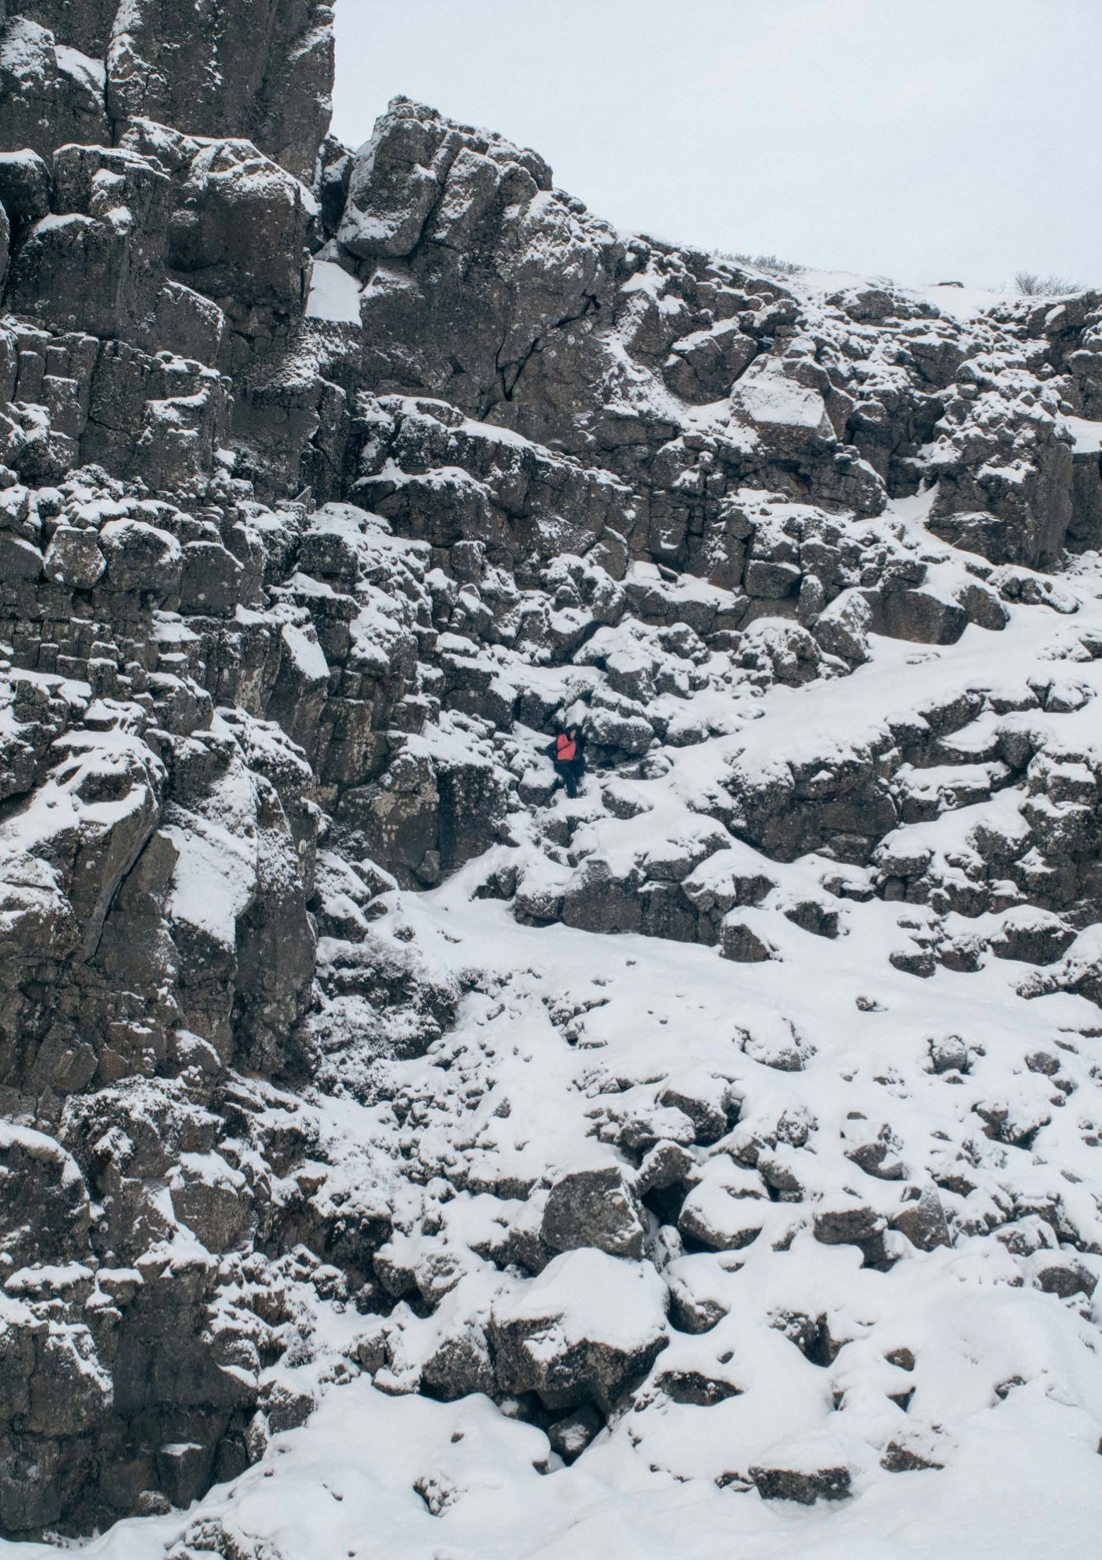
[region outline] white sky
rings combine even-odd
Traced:
[[[1102,0],[338,0],[334,134],[359,146],[391,96],[403,93],[461,121],[487,126],[538,150],[553,166],[556,182],[617,225],[709,248],[777,254],[804,264],[879,274],[914,283],[951,278],[996,287],[1020,268],[1064,273],[1085,284],[1102,284]]]

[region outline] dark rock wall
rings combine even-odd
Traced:
[[[116,141],[129,120],[145,117],[200,137],[245,137],[296,176],[311,181],[318,147],[328,127],[333,66],[332,7],[312,0],[263,0],[249,5],[212,0],[144,0],[118,5],[100,0],[43,0],[39,4],[8,6],[0,75],[5,95],[5,140],[48,152],[68,139]]]
[[[289,4],[212,6],[49,4],[9,9],[0,39],[0,269],[7,312],[0,320],[0,609],[4,691],[0,765],[3,901],[0,1085],[1,1277],[0,1528],[5,1534],[90,1525],[193,1495],[249,1463],[250,1425],[266,1395],[260,1373],[287,1350],[278,1272],[261,1258],[252,1300],[240,1264],[248,1253],[327,1245],[276,1171],[241,1171],[262,1099],[255,1083],[227,1101],[231,1065],[258,1078],[302,1066],[293,1031],[307,1010],[315,966],[314,859],[320,820],[314,771],[267,710],[319,748],[317,721],[333,676],[306,608],[268,595],[291,572],[308,507],[266,508],[232,469],[233,374],[299,329],[307,279],[314,165],[328,121],[333,48],[328,6]],[[378,652],[364,729],[401,698],[402,678]],[[187,1255],[174,1248],[174,1231],[186,1225],[203,1243]],[[241,1306],[226,1308],[228,1260]]]

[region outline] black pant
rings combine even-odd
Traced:
[[[578,758],[565,762],[555,760],[553,766],[559,778],[565,785],[568,797],[572,799],[577,796],[577,786],[584,769],[584,761]]]

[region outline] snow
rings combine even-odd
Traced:
[[[52,35],[37,23],[18,16],[9,16],[0,34],[0,63],[7,72],[24,80],[33,80],[42,75],[43,58],[49,46]]]
[[[941,313],[963,323],[1000,304],[1010,301],[1015,295],[987,288],[951,283],[922,283],[916,285],[891,279],[882,275],[871,276],[858,273],[825,269],[804,268],[793,275],[783,277],[783,285],[799,296],[813,298],[851,289],[888,288],[904,297],[931,304]]]
[[[1074,454],[1102,454],[1102,423],[1071,415],[1064,415],[1061,420],[1063,426],[1072,435]]]
[[[429,1317],[400,1302],[388,1319],[317,1303],[319,1359],[298,1368],[322,1399],[305,1427],[275,1436],[260,1463],[185,1512],[124,1522],[83,1546],[92,1560],[148,1560],[183,1539],[193,1521],[219,1522],[245,1555],[266,1543],[287,1560],[353,1553],[361,1560],[454,1560],[724,1559],[742,1551],[760,1560],[932,1560],[1030,1560],[1040,1552],[1087,1560],[1101,1502],[1096,1448],[1102,1416],[1095,1308],[1041,1292],[1037,1257],[1018,1254],[989,1235],[983,1210],[1059,1206],[1095,1248],[1102,1247],[1095,1156],[1079,1124],[1094,1112],[1097,1008],[1065,992],[1023,1001],[1021,963],[993,958],[971,975],[942,968],[920,981],[887,958],[930,913],[899,902],[839,900],[840,936],[816,938],[785,918],[781,906],[817,895],[839,864],[812,854],[784,864],[733,838],[692,871],[701,890],[759,872],[776,885],[750,915],[779,957],[735,966],[702,945],[518,924],[506,903],[472,897],[487,865],[475,860],[430,894],[386,894],[370,934],[388,939],[401,928],[437,979],[468,983],[455,1024],[422,1058],[389,1064],[395,1085],[417,1093],[418,1123],[405,1140],[419,1185],[402,1176],[401,1137],[388,1108],[318,1094],[295,1105],[341,1153],[317,1170],[329,1196],[390,1206],[397,1219],[392,1251],[440,1301]],[[848,677],[746,697],[700,689],[732,725],[731,734],[669,753],[664,775],[620,784],[648,805],[636,818],[608,817],[592,791],[555,814],[577,818],[571,849],[627,871],[637,859],[662,864],[719,829],[698,808],[710,784],[737,769],[757,784],[805,762],[826,775],[875,741],[898,714],[939,708],[970,688],[1027,689],[1053,648],[1101,619],[1095,572],[1066,578],[1081,610],[1073,620],[1017,605],[999,636],[971,626],[956,644],[935,649],[871,636],[872,660]],[[734,1250],[654,1249],[655,1261],[635,1264],[588,1248],[556,1256],[536,1278],[505,1272],[477,1253],[506,1229],[536,1228],[553,1167],[622,1162],[616,1135],[632,1120],[673,1136],[685,1112],[661,1102],[667,1089],[738,1117],[712,1144],[695,1148],[689,1204]],[[489,1317],[549,1322],[542,1345],[634,1345],[643,1337],[668,1337],[651,1376],[572,1467],[563,1467],[540,1429],[510,1417],[480,1393],[441,1403],[408,1390],[443,1338],[476,1333]],[[1102,744],[1094,704],[1059,714],[1034,705],[1017,716],[984,711],[951,738],[957,757],[915,774],[937,790],[974,778],[996,729],[1023,723],[1074,754],[1067,780],[1083,783]],[[956,1242],[924,1253],[890,1230],[891,1271],[862,1267],[859,1249],[816,1240],[813,1214],[867,1205],[879,1228],[937,1178]],[[227,933],[233,909],[219,880],[232,853],[252,848],[232,830],[232,794],[215,821],[170,824],[182,851],[173,909]],[[884,848],[962,858],[974,827],[1019,819],[1020,792],[1011,789],[887,835]],[[742,1488],[750,1468],[848,1469],[853,1497],[810,1511]],[[390,1328],[391,1364],[345,1382],[321,1379],[365,1328]],[[735,1393],[706,1408],[675,1400],[655,1383],[681,1371],[730,1385]],[[870,1177],[848,1157],[888,1124],[901,1179]],[[828,1364],[806,1358],[785,1327],[799,1315],[822,1321],[839,1352]],[[1036,1131],[1028,1151],[988,1140],[977,1112],[996,1106]],[[669,1293],[721,1312],[710,1331],[690,1334],[665,1320]],[[897,502],[881,523],[921,540],[930,493]],[[1051,1049],[1074,1092],[1064,1109],[1024,1057]],[[971,1056],[965,1073],[931,1070],[930,1044],[961,1035]],[[892,1440],[944,1467],[888,1474],[879,1460]],[[1047,1222],[1021,1211],[1013,1227],[1040,1231],[1040,1261],[1065,1256]],[[805,1186],[803,1202],[765,1195],[762,1165]],[[447,720],[408,749],[461,747],[462,727]],[[327,512],[318,524],[376,541],[353,511]],[[533,687],[569,676],[600,680],[596,666],[531,671]],[[565,874],[524,834],[518,847],[539,871]],[[192,1157],[187,1169],[234,1186],[222,1163]],[[1075,676],[1102,693],[1102,662],[1075,661]],[[1097,935],[1083,932],[1068,961],[1097,958]],[[12,1560],[45,1560],[46,1546],[16,1545]],[[181,1235],[172,1251],[182,1264],[203,1254]],[[945,1187],[963,1172],[977,1183],[971,1196]],[[1075,1260],[1102,1277],[1102,1259],[1086,1250]],[[915,1357],[912,1371],[887,1359],[904,1348]]]
[[[941,312],[960,322],[965,322],[998,305],[1008,301],[1008,295],[994,290],[970,286],[959,286],[935,284],[911,289],[917,297],[931,303]]]
[[[924,912],[878,900],[842,904],[843,934],[832,942],[812,938],[767,907],[756,910],[780,957],[762,965],[726,966],[711,950],[625,935],[600,939],[564,926],[518,927],[505,906],[469,897],[483,867],[474,862],[432,894],[399,897],[375,930],[404,924],[442,969],[489,971],[493,996],[467,998],[455,1032],[432,1047],[433,1065],[470,1066],[485,1088],[474,1108],[449,1094],[416,1140],[426,1176],[464,1153],[476,1184],[536,1186],[551,1166],[591,1163],[594,1136],[635,1114],[670,1123],[677,1114],[654,1104],[662,1088],[733,1090],[741,1105],[735,1133],[703,1154],[692,1199],[738,1239],[757,1226],[763,1233],[740,1250],[678,1254],[661,1274],[668,1286],[715,1298],[728,1313],[707,1335],[673,1332],[655,1371],[697,1370],[732,1382],[738,1393],[703,1411],[644,1391],[573,1466],[538,1475],[547,1447],[533,1427],[507,1421],[479,1395],[451,1405],[387,1394],[361,1380],[331,1391],[306,1429],[281,1439],[276,1480],[255,1469],[202,1508],[293,1557],[310,1553],[321,1529],[337,1554],[536,1556],[718,1557],[740,1547],[757,1556],[859,1557],[957,1555],[973,1560],[1048,1552],[1084,1555],[1098,1504],[1097,1441],[1102,1375],[1080,1344],[1094,1324],[1031,1286],[1036,1265],[991,1242],[946,1190],[941,1197],[958,1219],[956,1246],[922,1254],[892,1234],[897,1264],[888,1275],[862,1267],[856,1248],[816,1242],[798,1205],[751,1195],[759,1174],[731,1156],[784,1120],[806,1122],[815,1149],[779,1146],[773,1157],[820,1188],[820,1209],[867,1201],[882,1222],[966,1144],[975,1143],[993,1194],[1035,1201],[1055,1188],[1085,1229],[1094,1225],[1092,1149],[1079,1143],[1072,1113],[1050,1110],[1046,1084],[1020,1062],[1027,1051],[1055,1045],[1081,1090],[1091,1065],[1093,1008],[1078,997],[1021,1001],[1013,961],[917,982],[886,959]],[[638,784],[650,810],[634,819],[582,818],[573,849],[625,870],[638,856],[655,860],[710,824],[678,809],[732,763],[760,779],[779,762],[833,764],[875,738],[895,712],[942,704],[967,687],[1025,687],[1061,625],[1046,610],[1016,608],[998,640],[978,628],[936,651],[874,637],[871,664],[810,691],[772,687],[732,737],[674,753],[666,780]],[[560,1318],[561,1335],[618,1343],[662,1322],[661,1287],[638,1266],[590,1250],[560,1255],[535,1280],[506,1282],[477,1265],[429,1320],[400,1317],[402,1371],[415,1370],[462,1314]],[[774,1458],[784,1468],[849,1467],[857,1497],[823,1517],[714,1482]],[[403,1237],[401,1260],[421,1264],[435,1251],[479,1245],[496,1217],[518,1224],[528,1203],[472,1190],[439,1204],[441,1235]],[[813,855],[787,867],[736,841],[695,869],[700,881],[764,869],[788,898],[806,896],[835,865]],[[1017,816],[1015,792],[999,791],[989,800],[898,831],[908,843],[959,852],[978,817]],[[984,1150],[975,1112],[997,1098],[1022,1117],[1046,1116],[1030,1156]],[[903,1181],[878,1181],[856,1171],[842,1150],[887,1118],[899,1138]],[[768,1316],[821,1313],[843,1345],[832,1369],[810,1363]],[[954,736],[963,758],[921,774],[939,792],[991,770],[965,756],[985,746],[994,716]],[[969,1074],[950,1084],[928,1067],[930,1037],[961,1033],[977,1048]],[[1100,745],[1094,717],[1030,710],[1028,720],[1072,744]],[[877,1459],[891,1437],[946,1464],[937,1471],[884,1475]],[[921,535],[930,493],[897,503],[889,520]],[[799,1037],[802,1071],[777,1070],[777,1049]],[[374,1491],[387,1489],[386,1515],[365,1526]],[[913,1375],[885,1358],[902,1347],[918,1359]],[[1102,668],[1080,661],[1076,673],[1097,690]],[[558,1009],[572,1013],[573,1040],[563,1045]],[[907,1414],[886,1395],[915,1386]]]
[[[762,425],[816,431],[826,424],[826,413],[823,399],[816,391],[808,389],[785,377],[775,359],[758,358],[737,381],[731,401],[742,408],[751,421]]]
[[[79,1263],[71,1263],[63,1266],[55,1265],[37,1264],[33,1267],[19,1269],[7,1275],[4,1281],[4,1286],[8,1293],[17,1296],[33,1295],[40,1292],[59,1292],[87,1280],[91,1282],[93,1274],[91,1269]]]
[[[95,59],[68,45],[58,44],[54,46],[59,69],[77,81],[93,95],[102,96],[106,88],[106,66],[103,60]]]
[[[359,302],[361,286],[358,280],[333,261],[315,259],[313,263],[310,289],[305,312],[308,317],[340,323],[360,324]]]
[[[213,838],[168,826],[164,834],[180,850],[167,907],[173,918],[202,930],[227,947],[234,947],[236,920],[248,905],[253,878],[252,864],[247,855],[225,831],[217,831]]]
[[[592,1248],[583,1248],[556,1256],[535,1280],[517,1286],[513,1293],[495,1303],[495,1314],[510,1322],[550,1321],[550,1332],[559,1336],[567,1348],[586,1340],[614,1348],[631,1348],[665,1330],[666,1290],[657,1273],[649,1264],[628,1262]]]
[[[50,214],[38,220],[31,229],[31,235],[40,236],[52,231],[82,228],[92,229],[95,220],[79,213],[68,213],[66,214]]]
[[[264,1463],[205,1498],[202,1517],[219,1521],[246,1554],[259,1543],[288,1560],[351,1554],[362,1560],[592,1560],[613,1555],[619,1560],[727,1560],[735,1552],[763,1560],[788,1560],[794,1551],[815,1560],[918,1560],[950,1554],[963,1560],[1034,1560],[1039,1553],[1086,1560],[1098,1511],[1097,1456],[1083,1420],[1041,1393],[1013,1393],[1000,1408],[1001,1421],[982,1442],[963,1436],[956,1463],[942,1471],[899,1475],[828,1515],[704,1485],[634,1472],[609,1444],[596,1444],[578,1466],[541,1477],[533,1465],[547,1454],[541,1432],[504,1418],[484,1396],[441,1405],[414,1396],[386,1397],[361,1380],[331,1391],[307,1428],[279,1435]],[[193,1518],[178,1511],[166,1517],[125,1521],[82,1547],[89,1560],[145,1560],[173,1547]],[[45,1545],[6,1545],[13,1560],[47,1555]],[[429,1513],[433,1493],[443,1497],[438,1517]],[[1027,1457],[1031,1478],[1014,1476]],[[723,1418],[725,1403],[701,1415]]]
[[[307,684],[324,682],[328,677],[328,665],[315,633],[286,623],[281,630],[281,638],[295,666]]]
[[[75,1185],[81,1183],[82,1177],[74,1160],[53,1138],[27,1127],[8,1121],[0,1121],[0,1153],[9,1153],[16,1149],[30,1158],[62,1165],[62,1185]]]

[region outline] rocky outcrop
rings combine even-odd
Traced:
[[[246,136],[299,178],[312,179],[318,146],[328,127],[333,62],[332,7],[307,0],[269,0],[258,10],[216,0],[198,18],[193,7],[170,0],[139,0],[138,4],[92,3],[75,7],[64,0],[36,0],[9,13],[0,48],[0,76],[5,86],[5,139],[41,152],[67,142],[110,141],[132,119],[150,119],[197,136]]]
[[[226,1526],[236,1489],[280,1466],[268,1447],[354,1379],[368,1404],[417,1395],[426,1414],[473,1404],[535,1481],[607,1443],[653,1472],[801,1504],[857,1498],[869,1480],[942,1465],[1019,1379],[1094,1426],[1086,1335],[1102,1246],[1089,1157],[1102,1135],[1090,1049],[1102,995],[1097,560],[1102,521],[1098,294],[1050,308],[1011,302],[964,320],[918,293],[876,285],[835,289],[614,230],[558,188],[539,155],[399,97],[355,153],[326,138],[332,51],[329,7],[296,0],[208,5],[8,3],[0,49],[0,1530],[20,1539],[184,1507],[233,1480],[216,1519],[199,1512],[170,1553],[253,1554]],[[585,722],[590,772],[577,802],[557,794],[546,743],[565,718]],[[410,1476],[419,1515],[440,1516],[464,1491],[443,1463]],[[1006,1334],[996,1370],[967,1340]],[[935,1300],[961,1327],[920,1322]]]

